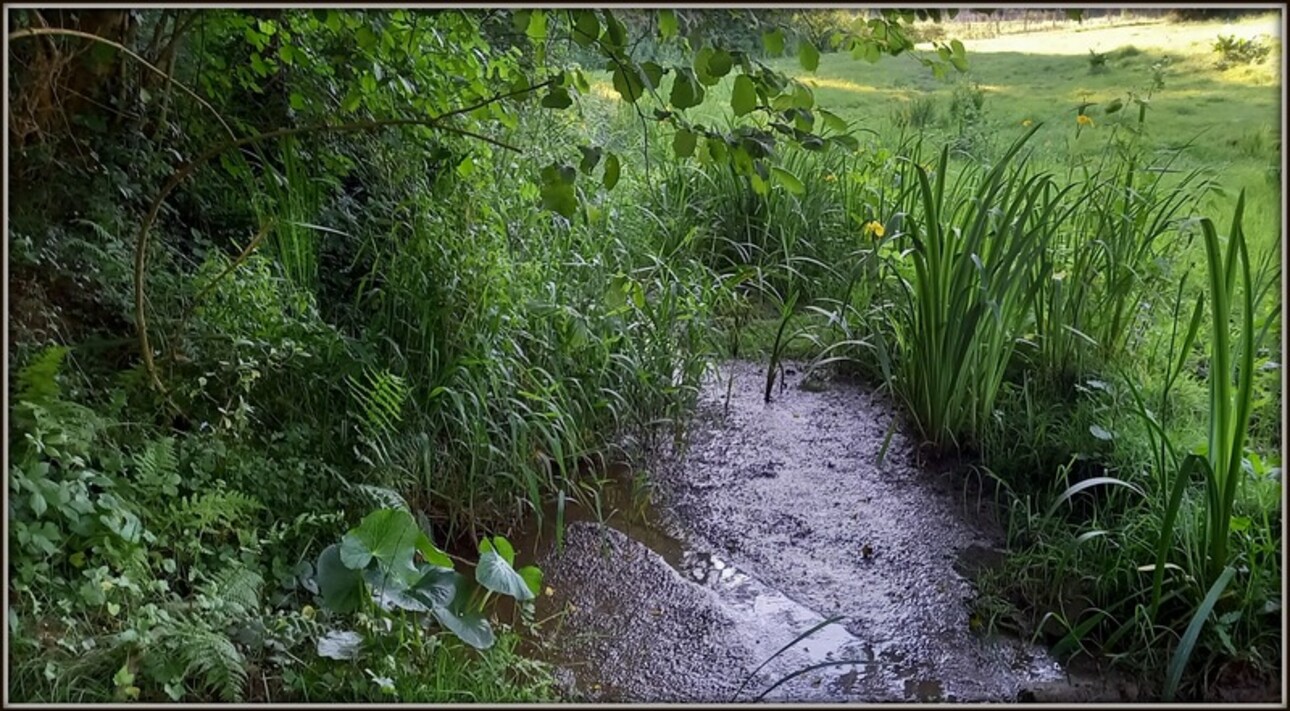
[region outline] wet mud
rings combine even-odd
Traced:
[[[707,382],[686,451],[654,465],[648,506],[631,496],[626,482],[606,488],[599,516],[577,506],[566,506],[564,536],[557,547],[549,515],[542,532],[526,542],[546,573],[547,593],[540,597],[537,612],[547,640],[541,655],[565,671],[569,697],[583,700],[651,702],[682,701],[1009,701],[1071,698],[1068,675],[1044,648],[1013,638],[984,636],[971,621],[972,575],[1000,558],[998,535],[949,476],[921,469],[889,403],[853,383],[829,381],[825,388],[801,388],[802,369],[789,364],[770,404],[764,403],[765,366],[743,362],[724,363]],[[1116,700],[1124,691],[1084,681],[1076,698]],[[835,618],[766,664],[762,664],[805,632]]]

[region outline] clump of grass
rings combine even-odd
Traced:
[[[891,121],[894,126],[900,129],[925,129],[935,124],[937,119],[937,107],[934,98],[929,96],[917,96],[905,101],[891,112]]]
[[[891,324],[886,333],[878,333],[875,344],[884,377],[906,404],[923,438],[936,446],[960,445],[962,436],[974,434],[991,412],[1007,365],[1024,324],[1028,302],[1036,283],[1030,268],[1057,225],[1053,218],[1058,207],[1046,175],[1031,176],[1010,165],[1024,144],[1038,128],[1038,124],[1021,137],[987,173],[967,168],[952,189],[947,189],[948,149],[943,150],[934,174],[911,160],[900,177],[903,190],[895,211],[905,216],[894,238],[905,246],[891,258],[888,269],[901,291],[887,315]]]

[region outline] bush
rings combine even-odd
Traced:
[[[1225,69],[1233,66],[1263,63],[1271,51],[1271,47],[1261,36],[1251,39],[1220,35],[1213,46],[1214,52],[1220,56],[1215,66],[1221,69]]]

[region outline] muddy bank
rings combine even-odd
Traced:
[[[1014,639],[985,637],[976,631],[969,612],[974,587],[964,573],[996,557],[997,535],[970,513],[977,508],[941,476],[916,468],[909,443],[897,430],[886,444],[894,412],[887,404],[855,385],[833,382],[820,392],[800,388],[802,372],[791,365],[771,404],[762,403],[765,371],[759,364],[725,363],[706,385],[687,452],[655,466],[653,503],[642,520],[625,504],[601,526],[584,512],[571,512],[561,552],[543,535],[537,553],[553,593],[540,599],[538,618],[550,617],[548,659],[569,670],[575,697],[609,701],[728,701],[743,684],[739,698],[815,701],[1006,701],[1055,695],[1067,675],[1045,650]],[[833,617],[842,618],[807,637],[754,675],[757,666],[803,633]],[[816,668],[768,691],[778,681],[810,666]]]

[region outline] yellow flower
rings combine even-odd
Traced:
[[[544,589],[544,594],[549,597],[554,595],[554,591],[552,587],[548,586]]]
[[[305,605],[301,611],[302,615],[305,619],[310,620],[314,619],[316,612],[315,608],[309,605]]]
[[[1021,122],[1022,127],[1029,127],[1033,125],[1033,121],[1030,119],[1026,119]]]
[[[877,220],[867,222],[864,226],[864,234],[867,236],[872,236],[879,239],[885,236],[885,227]]]
[[[824,177],[825,182],[835,182],[837,179],[835,175],[830,173],[825,176]]]
[[[1090,126],[1094,125],[1092,118],[1084,114],[1079,114],[1077,117],[1077,124],[1080,126]]]

